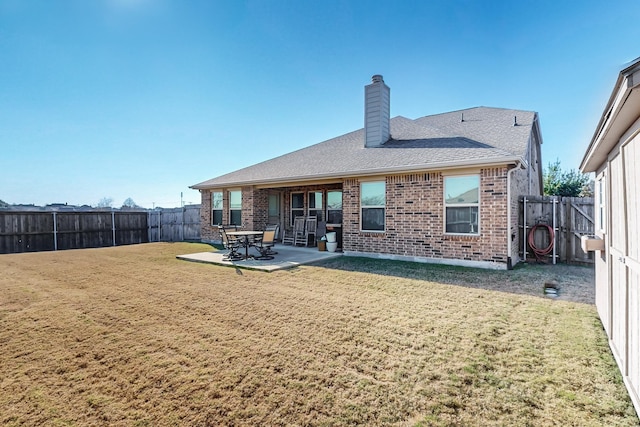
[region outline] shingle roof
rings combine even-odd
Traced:
[[[400,116],[391,119],[390,125],[392,139],[379,148],[364,148],[364,128],[275,158],[196,184],[192,188],[201,189],[238,185],[266,184],[391,173],[426,171],[453,167],[514,162],[524,158],[533,126],[537,116],[535,112],[484,107],[478,107],[423,117],[413,120]],[[514,116],[518,123],[514,127]]]

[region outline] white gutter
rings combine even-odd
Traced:
[[[523,163],[523,158],[516,156],[504,156],[506,157],[492,159],[489,161],[475,160],[440,162],[428,165],[424,165],[401,166],[385,168],[374,168],[367,170],[360,170],[347,173],[343,172],[330,173],[319,175],[293,176],[284,178],[270,179],[257,179],[216,183],[209,185],[202,183],[191,186],[188,188],[208,190],[206,189],[224,188],[234,186],[244,186],[259,185],[266,188],[267,187],[277,185],[285,185],[302,184],[306,181],[314,181],[330,179],[341,179],[383,175],[387,174],[422,173],[452,169],[458,169],[472,167],[491,167],[514,163]]]
[[[513,268],[513,265],[511,265],[512,246],[511,231],[511,217],[512,213],[511,202],[511,174],[515,171],[523,167],[523,163],[521,161],[517,161],[515,167],[507,172],[507,222],[507,249],[507,264],[508,268]]]

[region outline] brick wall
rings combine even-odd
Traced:
[[[253,228],[258,224],[266,223],[266,219],[261,219],[268,214],[268,194],[267,190],[254,190],[253,186],[241,187],[242,195],[242,227],[246,229],[263,229],[261,228]],[[201,209],[200,213],[201,223],[201,240],[205,242],[221,242],[221,237],[217,227],[211,224],[211,191],[207,190],[201,190]],[[229,205],[229,189],[217,189],[214,191],[221,191],[223,195],[223,201],[222,224],[230,224]]]
[[[439,173],[413,174],[386,177],[386,231],[381,233],[360,232],[359,191],[360,180],[354,179],[345,180],[343,187],[343,230],[344,250],[356,252],[370,252],[405,256],[507,263],[507,192],[506,187],[507,167],[482,169],[480,173],[480,216],[479,220],[480,236],[449,235],[444,233],[443,175]]]
[[[250,186],[241,187],[242,195],[242,227],[245,229],[260,230],[264,229],[268,222],[269,196],[270,189],[256,189]],[[211,225],[211,191],[207,190],[201,190],[201,232],[202,240],[208,242],[219,242],[221,238],[216,226]],[[320,186],[292,187],[282,190],[281,213],[286,229],[290,222],[290,194],[293,192],[305,192],[305,210],[306,208],[306,192],[313,191],[340,188],[340,185],[333,185],[329,186]],[[228,197],[229,188],[215,190],[223,192],[223,224],[229,224]]]
[[[253,230],[264,230],[268,220],[268,214],[269,202],[268,198],[269,194],[269,190],[265,189],[254,189],[251,187],[243,187],[243,223],[245,228]],[[246,219],[245,216],[245,212],[247,212]],[[245,200],[245,192],[247,196]]]
[[[201,198],[200,220],[201,236],[201,241],[208,242],[216,240],[221,240],[216,228],[216,231],[211,225],[211,217],[212,213],[211,208],[211,192],[207,190],[200,190]],[[216,238],[216,234],[218,234]]]
[[[386,176],[386,231],[380,233],[360,232],[360,181],[356,179],[345,179],[342,185],[343,195],[343,250],[353,252],[378,253],[413,257],[506,263],[509,256],[507,252],[507,228],[516,233],[513,241],[517,258],[518,239],[517,226],[518,198],[528,187],[529,176],[526,170],[517,170],[512,175],[512,220],[509,225],[507,218],[507,167],[480,169],[480,211],[479,218],[480,236],[470,236],[445,234],[443,190],[444,177],[442,173],[427,173]],[[268,189],[256,189],[252,187],[242,187],[242,225],[248,229],[263,229],[268,220]],[[203,241],[219,241],[220,237],[216,227],[211,226],[211,192],[202,190],[201,210],[202,236]],[[339,183],[327,186],[304,186],[282,189],[282,217],[286,228],[290,227],[290,193],[305,192],[305,199],[308,191],[340,189]],[[223,189],[223,223],[228,223],[228,189]]]

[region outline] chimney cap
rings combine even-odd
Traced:
[[[382,83],[384,82],[383,77],[382,75],[377,74],[372,76],[372,83]]]

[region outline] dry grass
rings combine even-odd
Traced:
[[[557,426],[629,426],[639,424],[610,353],[593,304],[541,298],[542,281],[549,275],[559,277],[564,299],[589,302],[592,272],[584,268],[529,266],[510,273],[343,258],[321,264],[267,274],[175,260],[176,254],[202,251],[209,247],[195,244],[150,244],[114,248],[0,256],[0,423],[4,425],[258,425]]]

